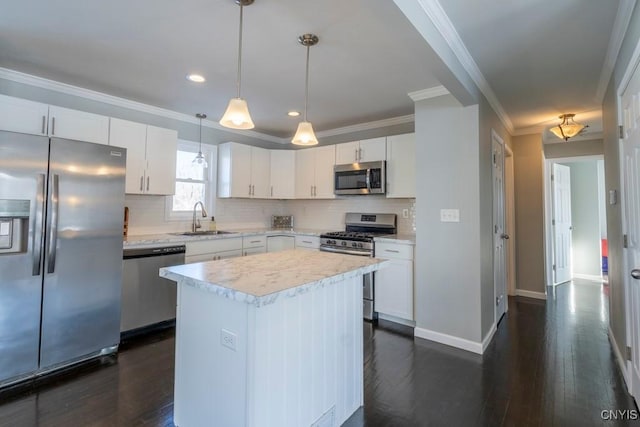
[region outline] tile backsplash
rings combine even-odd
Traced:
[[[328,200],[271,200],[249,199],[217,199],[214,215],[219,228],[235,229],[269,227],[272,215],[294,215],[294,225],[299,228],[307,228],[333,230],[344,230],[344,215],[347,212],[394,213],[398,214],[398,232],[404,234],[414,234],[415,230],[412,214],[415,204],[415,199],[389,199],[377,196],[354,196]],[[191,220],[166,220],[165,215],[165,196],[156,196],[125,195],[125,205],[129,207],[129,235],[135,235],[183,231],[190,230]],[[403,218],[402,213],[403,209],[409,210],[409,218]]]

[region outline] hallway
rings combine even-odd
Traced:
[[[352,416],[346,426],[550,426],[639,425],[639,421],[601,421],[601,410],[636,409],[619,373],[607,337],[608,312],[607,288],[591,282],[577,282],[557,287],[555,298],[550,295],[548,302],[522,298],[510,298],[508,315],[503,320],[493,342],[483,357],[460,350],[412,337],[404,330],[386,323],[377,328],[365,322],[365,406]],[[61,378],[0,394],[0,426],[172,426],[173,366],[174,340],[172,330],[124,346],[116,361],[112,357]]]

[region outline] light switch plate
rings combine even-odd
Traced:
[[[614,190],[609,190],[609,204],[612,205],[616,205],[617,203],[617,192],[614,188]]]
[[[443,222],[460,222],[460,218],[459,209],[441,209],[440,212],[440,221]]]

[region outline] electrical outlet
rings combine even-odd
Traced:
[[[460,222],[460,217],[459,210],[457,209],[441,209],[440,212],[440,221],[443,222]]]
[[[234,351],[236,351],[237,338],[236,334],[225,329],[221,329],[220,340],[221,338],[221,344],[226,347]]]
[[[404,218],[408,218],[409,216],[409,209],[402,209],[402,217]]]

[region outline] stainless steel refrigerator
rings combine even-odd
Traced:
[[[5,132],[0,132],[0,387],[99,355],[115,352],[119,343],[120,308],[122,268],[122,239],[126,149],[77,141]]]

